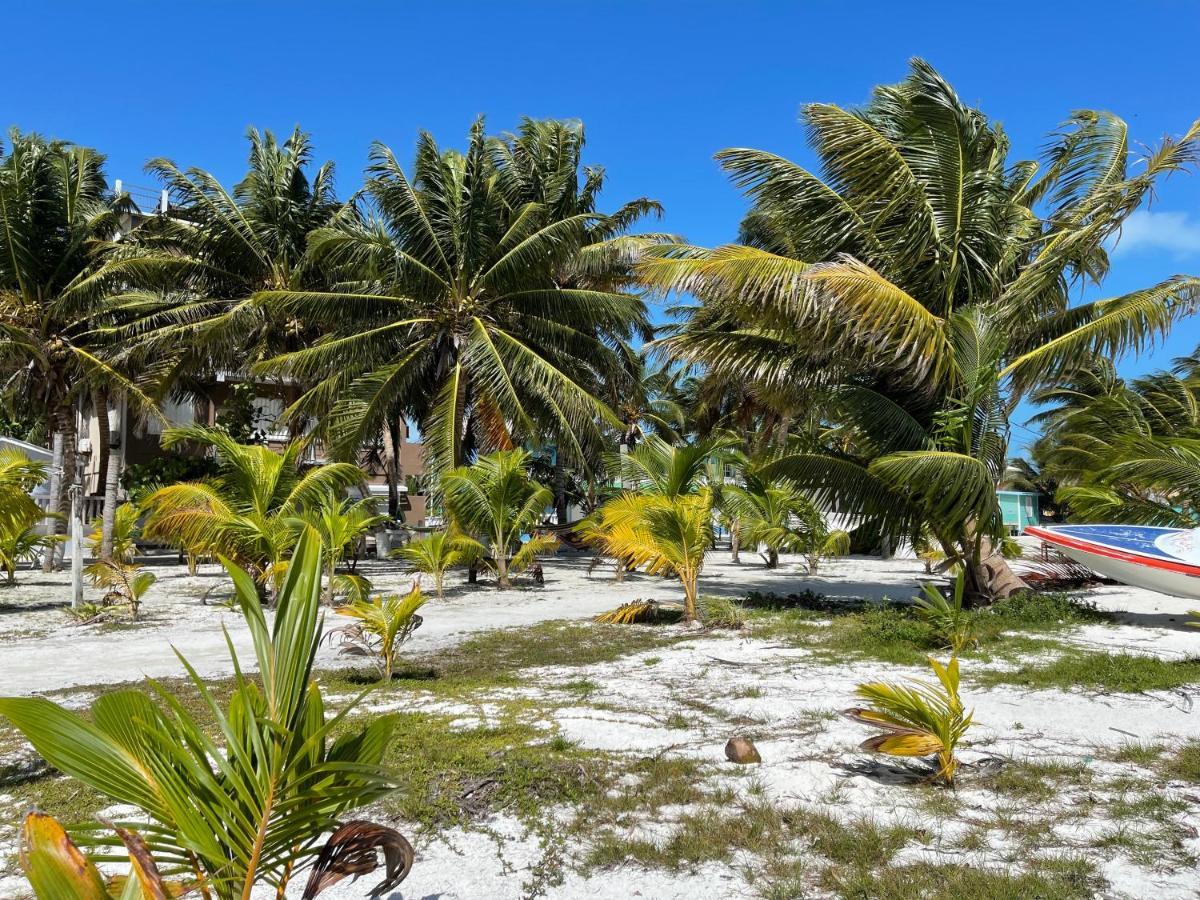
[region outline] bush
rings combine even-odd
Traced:
[[[191,456],[176,452],[170,452],[159,455],[147,462],[129,465],[121,476],[121,483],[130,498],[138,499],[156,488],[181,482],[198,481],[217,475],[218,465],[215,459],[205,456]]]
[[[747,616],[746,611],[741,604],[729,598],[713,596],[708,596],[700,599],[700,617],[703,624],[710,628],[721,628],[740,629],[745,627]]]
[[[1023,591],[997,603],[981,613],[1010,623],[1014,626],[1031,627],[1050,627],[1062,625],[1098,623],[1112,621],[1113,617],[1104,611],[1098,610],[1094,602],[1082,600],[1063,593],[1042,593]]]

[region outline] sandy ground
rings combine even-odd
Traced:
[[[238,615],[219,604],[232,593],[230,583],[219,566],[206,566],[194,577],[181,565],[154,566],[160,580],[145,597],[141,622],[134,626],[77,626],[60,609],[69,603],[69,573],[22,572],[18,586],[0,590],[0,693],[11,696],[59,690],[78,685],[122,682],[180,674],[180,665],[171,648],[177,648],[205,677],[231,673],[222,627],[228,628],[241,655],[250,663],[250,643]],[[512,590],[500,590],[492,583],[467,587],[464,573],[451,573],[445,600],[432,599],[421,612],[425,620],[408,647],[415,652],[451,645],[472,632],[530,624],[545,620],[586,618],[638,597],[682,600],[677,582],[633,573],[617,583],[610,565],[588,573],[589,556],[565,554],[546,562],[544,587],[519,579]],[[794,564],[773,572],[755,564],[757,557],[744,553],[742,565],[730,565],[727,553],[713,553],[702,578],[703,593],[743,596],[749,591],[793,592],[809,588],[832,596],[908,598],[915,592],[922,566],[913,560],[844,559],[825,562],[819,575],[804,576]],[[368,562],[359,567],[379,591],[406,591],[412,578],[394,563]],[[325,647],[318,664],[337,664],[337,650]],[[326,624],[334,628],[342,618],[331,613]]]
[[[809,651],[746,636],[702,637],[595,666],[539,669],[519,692],[547,701],[539,726],[588,747],[637,758],[666,753],[686,754],[707,764],[706,788],[820,809],[847,821],[865,813],[881,823],[915,824],[931,832],[928,842],[904,848],[895,863],[925,861],[1020,869],[1029,853],[994,823],[1000,813],[1053,822],[1040,853],[1086,855],[1109,884],[1099,897],[1200,897],[1200,871],[1190,862],[1148,865],[1117,849],[1097,849],[1094,839],[1115,827],[1105,811],[1119,784],[1134,780],[1178,805],[1173,820],[1184,834],[1200,835],[1200,801],[1194,786],[1168,782],[1141,766],[1112,760],[1112,751],[1131,742],[1173,745],[1200,737],[1200,703],[1193,711],[1191,691],[1125,695],[1026,690],[1014,687],[963,690],[977,720],[962,758],[980,771],[998,760],[1057,760],[1087,769],[1094,779],[1049,801],[1015,810],[969,769],[954,797],[958,811],[941,819],[922,806],[921,794],[892,768],[853,754],[868,730],[830,714],[852,703],[854,685],[884,675],[890,679],[923,672],[867,661],[833,667],[809,658]],[[238,616],[200,600],[227,592],[215,569],[190,578],[180,567],[164,567],[146,605],[146,622],[132,629],[65,626],[60,606],[66,579],[26,574],[20,587],[0,593],[0,692],[13,695],[180,673],[169,645],[177,646],[206,676],[229,671],[220,626],[226,624],[240,647],[246,645]],[[445,601],[431,600],[411,649],[428,650],[452,644],[472,632],[554,619],[582,618],[637,597],[678,598],[673,582],[636,575],[616,583],[610,568],[587,575],[588,558],[563,556],[546,564],[546,586],[467,588],[456,581]],[[546,858],[544,839],[502,815],[481,828],[417,836],[418,864],[392,900],[456,900],[521,898]],[[911,598],[924,572],[917,561],[851,558],[829,562],[817,576],[805,576],[793,562],[769,572],[747,555],[738,567],[721,552],[706,565],[702,592],[738,596],[754,590],[784,593],[808,588],[833,596]],[[1099,606],[1118,612],[1121,625],[1080,627],[1065,638],[1089,647],[1179,658],[1196,654],[1200,634],[1184,625],[1193,602],[1122,587],[1103,587],[1088,594]],[[736,858],[674,873],[630,864],[586,875],[566,869],[564,881],[542,894],[553,898],[673,898],[758,896],[745,874],[752,861]],[[490,721],[486,696],[457,707],[416,691],[377,709],[448,711],[468,724]],[[764,763],[749,770],[726,762],[722,751],[727,737],[743,732],[755,735]],[[667,836],[684,809],[630,826],[629,836]],[[380,590],[402,589],[409,577],[390,565],[371,565],[366,571]],[[321,896],[339,900],[364,897],[376,879],[369,876],[356,885],[343,883]],[[584,678],[598,687],[588,697],[564,706],[561,685]],[[0,897],[22,883],[11,874],[0,878]],[[1200,838],[1185,839],[1180,852],[1200,856]],[[982,837],[968,849],[959,839],[970,829]],[[712,707],[701,711],[685,700],[702,696]],[[334,651],[323,651],[320,665],[336,665]],[[686,720],[686,728],[667,720],[673,713]]]

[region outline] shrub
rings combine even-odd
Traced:
[[[343,653],[367,657],[377,666],[381,680],[390,681],[402,646],[423,621],[417,611],[426,601],[418,585],[414,584],[410,592],[403,596],[395,594],[377,597],[372,600],[360,599],[336,609],[337,613],[354,618],[355,622],[330,633],[340,641]]]
[[[255,885],[265,885],[282,897],[293,874],[317,857],[317,870],[351,857],[368,872],[375,847],[404,840],[390,829],[355,845],[333,837],[322,851],[317,842],[347,812],[377,800],[393,788],[392,776],[381,763],[394,729],[394,717],[383,715],[357,727],[348,721],[354,703],[330,716],[311,670],[320,636],[320,537],[306,529],[282,582],[275,622],[268,626],[251,575],[227,562],[252,639],[260,674],[252,679],[234,656],[234,689],[224,708],[205,682],[189,667],[189,678],[218,731],[216,740],[188,708],[160,690],[156,697],[129,688],[100,696],[86,717],[41,698],[0,698],[0,710],[50,764],[117,803],[139,808],[138,821],[114,822],[115,826],[141,830],[164,876],[182,878],[217,900],[249,897]],[[80,829],[74,837],[91,846],[109,844],[105,828]]]
[[[922,595],[914,600],[914,608],[918,616],[930,624],[939,636],[956,656],[964,649],[978,643],[974,627],[974,618],[971,613],[963,608],[963,601],[965,581],[964,573],[960,571],[955,578],[951,597],[947,598],[934,584],[928,582],[922,585]]]
[[[866,708],[851,708],[841,712],[846,718],[884,730],[884,734],[869,738],[860,745],[860,749],[902,757],[937,756],[938,768],[934,778],[950,786],[953,782],[958,764],[955,755],[956,746],[972,721],[972,714],[964,710],[959,694],[959,664],[955,656],[944,666],[932,657],[927,661],[937,677],[937,683],[916,679],[900,684],[877,682],[860,685],[855,693],[873,705]]]
[[[741,604],[729,598],[714,596],[708,596],[701,599],[700,604],[701,621],[706,627],[738,629],[745,627],[747,619],[746,611]]]

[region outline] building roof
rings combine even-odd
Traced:
[[[11,437],[0,436],[0,449],[12,449],[20,452],[35,461],[48,463],[52,462],[53,455],[50,449]]]

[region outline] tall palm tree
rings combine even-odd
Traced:
[[[325,162],[310,173],[314,153],[309,135],[297,128],[282,144],[271,131],[248,130],[249,153],[247,174],[231,189],[201,168],[182,169],[170,159],[156,158],[147,163],[147,171],[166,184],[171,196],[171,215],[149,218],[99,274],[132,289],[117,297],[137,314],[126,333],[140,337],[130,352],[175,352],[178,366],[204,375],[218,367],[239,372],[257,359],[299,346],[314,336],[299,320],[245,303],[256,291],[292,289],[308,285],[321,274],[307,264],[306,247],[309,233],[328,222],[339,206],[335,197],[333,163]]]
[[[998,552],[995,484],[1002,472],[1009,413],[1020,396],[1098,356],[1114,356],[1146,346],[1195,309],[1200,281],[1184,275],[1110,299],[1076,304],[1073,288],[1102,283],[1108,270],[1107,245],[1161,177],[1196,163],[1200,124],[1154,149],[1134,166],[1125,123],[1109,113],[1078,111],[1059,132],[1043,163],[1008,160],[1008,137],[980,111],[968,107],[930,65],[916,59],[905,82],[877,88],[870,103],[859,111],[812,103],[802,113],[822,168],[820,176],[772,153],[741,149],[723,151],[718,158],[754,202],[742,226],[742,243],[710,250],[680,245],[661,249],[640,268],[644,282],[658,290],[688,290],[703,300],[658,349],[765,388],[802,385],[848,391],[840,403],[855,425],[856,453],[801,454],[784,466],[801,486],[825,491],[844,510],[914,535],[920,518],[935,526],[967,566],[969,587],[976,596],[1001,597],[1021,587]],[[985,377],[971,349],[984,350],[991,375]]]
[[[52,516],[61,511],[66,484],[63,473],[75,473],[76,404],[97,385],[106,384],[115,390],[127,389],[133,402],[149,400],[100,355],[105,340],[97,326],[104,324],[103,293],[93,275],[119,229],[123,202],[108,191],[104,171],[104,157],[93,149],[12,130],[7,154],[0,145],[0,380],[0,390],[10,404],[45,416],[53,439],[54,457],[48,511]],[[45,569],[55,566],[54,553],[46,553]]]
[[[411,179],[387,146],[373,146],[365,189],[330,224],[311,235],[310,259],[338,282],[330,291],[272,290],[258,294],[255,306],[320,325],[327,335],[311,346],[276,356],[258,368],[318,383],[295,408],[328,411],[329,438],[335,453],[345,459],[387,419],[406,413],[419,423],[432,467],[446,469],[464,463],[473,452],[507,448],[549,437],[573,460],[587,459],[586,446],[601,444],[600,421],[619,426],[613,412],[595,398],[596,384],[620,370],[614,344],[648,328],[643,300],[591,274],[580,276],[584,252],[598,245],[597,227],[616,227],[598,212],[561,210],[548,200],[530,199],[504,179],[496,161],[499,146],[485,136],[482,120],[472,126],[465,152],[442,151],[428,134],[420,135]]]

